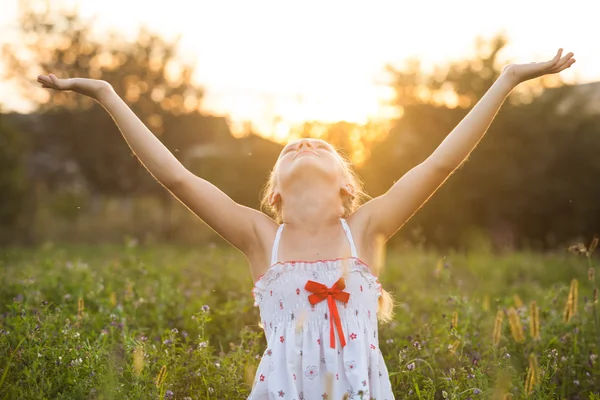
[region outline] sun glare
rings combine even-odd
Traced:
[[[289,138],[290,131],[290,127],[288,123],[283,121],[280,121],[275,125],[273,133],[273,139],[276,141],[280,142],[287,141]]]
[[[227,115],[232,122],[233,135],[239,136],[251,131],[281,142],[286,141],[297,125],[307,121],[330,123],[344,121],[361,125],[373,120],[380,121],[398,116],[398,110],[382,106],[390,97],[385,64],[402,65],[402,60],[416,57],[430,66],[472,55],[474,39],[479,35],[487,37],[504,30],[508,33],[509,46],[501,58],[533,61],[553,52],[557,45],[574,49],[582,66],[587,65],[597,79],[598,71],[594,44],[589,45],[583,31],[594,25],[593,13],[576,12],[589,4],[581,0],[574,0],[578,7],[545,10],[549,13],[544,19],[537,18],[538,6],[513,0],[490,15],[476,19],[459,10],[479,7],[475,0],[458,0],[452,3],[429,1],[405,3],[388,0],[361,5],[345,2],[322,2],[309,0],[299,3],[279,2],[274,0],[238,1],[233,8],[230,2],[170,0],[169,7],[153,2],[106,0],[99,2],[88,0],[57,0],[56,4],[78,5],[78,12],[85,18],[95,17],[95,30],[101,35],[110,30],[118,30],[126,38],[134,38],[139,27],[143,26],[168,38],[181,35],[180,47],[181,57],[192,60],[196,67],[193,77],[206,89],[202,100],[185,99],[186,108],[195,108],[201,104],[203,112]],[[8,0],[10,13],[0,17],[0,23],[5,25],[16,19],[17,0]],[[445,93],[438,101],[457,104],[457,98]],[[174,65],[169,67],[169,76],[175,80],[180,71]],[[556,31],[556,22],[563,19],[568,29]],[[517,4],[523,19],[514,19],[513,10]],[[402,23],[398,25],[398,16],[402,16]],[[455,18],[447,17],[455,11]],[[506,21],[512,21],[509,30]]]

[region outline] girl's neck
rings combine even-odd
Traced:
[[[338,189],[333,191],[331,183],[321,182],[313,182],[309,185],[303,185],[303,187],[295,185],[288,190],[285,195],[285,199],[282,203],[282,217],[285,224],[293,229],[303,230],[311,233],[315,233],[334,224],[338,224],[343,212],[342,200]]]

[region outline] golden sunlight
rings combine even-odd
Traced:
[[[96,33],[102,36],[115,29],[125,38],[134,39],[141,25],[170,39],[180,36],[180,56],[197,65],[193,77],[206,90],[201,100],[185,97],[182,101],[188,110],[201,106],[204,112],[228,116],[235,137],[252,131],[280,142],[287,141],[297,125],[310,121],[329,123],[344,121],[362,126],[372,121],[379,122],[399,116],[382,105],[391,98],[385,64],[400,66],[404,60],[417,56],[427,68],[471,55],[475,38],[479,35],[488,37],[505,30],[510,45],[502,53],[501,60],[538,60],[554,50],[557,45],[572,49],[578,54],[580,74],[590,79],[598,77],[598,63],[593,36],[584,31],[596,23],[590,12],[583,12],[590,4],[583,0],[573,0],[577,7],[549,8],[544,5],[545,17],[540,20],[536,2],[507,1],[491,15],[477,16],[478,3],[473,0],[460,0],[450,3],[431,0],[407,3],[385,0],[365,4],[336,1],[324,2],[309,0],[294,4],[270,0],[220,2],[171,0],[168,7],[159,2],[108,0],[97,2],[89,0],[57,0],[52,7],[77,8],[79,15],[93,20]],[[0,19],[0,33],[16,21],[19,0],[3,0],[9,4]],[[6,109],[20,108],[24,112],[26,100],[7,95],[13,91],[0,85],[5,96],[0,101]],[[454,94],[448,93],[435,100],[449,104],[461,104]],[[170,65],[168,74],[174,81],[181,72],[177,65]],[[573,72],[564,72],[565,81],[574,80]],[[556,30],[558,21],[566,29]],[[519,19],[512,15],[518,9]],[[472,8],[474,13],[461,12]]]

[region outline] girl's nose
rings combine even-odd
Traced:
[[[299,144],[299,149],[301,149],[305,146],[311,148],[312,148],[312,145],[309,140],[305,139],[303,140],[301,140]]]

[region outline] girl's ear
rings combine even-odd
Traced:
[[[273,191],[269,196],[269,203],[271,206],[275,206],[275,204],[280,202],[281,201],[281,197],[279,193],[275,191]]]
[[[351,197],[355,197],[356,193],[356,189],[355,188],[352,184],[348,183],[342,185],[341,190],[340,188],[341,193]]]

